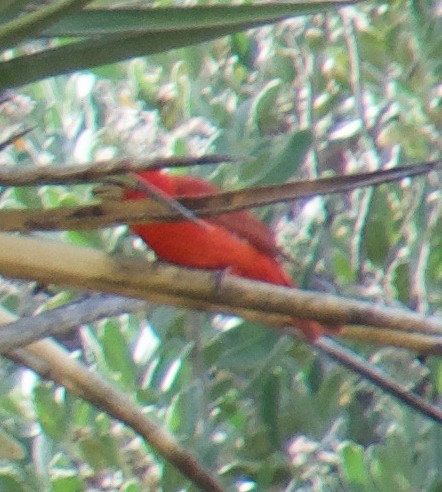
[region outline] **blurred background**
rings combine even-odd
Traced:
[[[298,17],[199,44],[41,80],[17,88],[2,84],[0,107],[0,142],[29,127],[32,131],[0,152],[0,165],[59,165],[91,162],[105,159],[220,154],[251,158],[240,164],[226,164],[182,171],[200,175],[227,190],[390,167],[440,158],[442,125],[442,4],[434,0],[396,0],[389,3],[368,2],[315,15]],[[80,327],[69,346],[92,367],[136,398],[147,414],[167,428],[210,469],[219,473],[227,491],[442,491],[442,445],[440,428],[347,370],[319,356],[310,347],[250,322],[146,303],[145,310]],[[338,195],[317,197],[260,209],[255,212],[272,227],[282,248],[297,261],[287,268],[302,287],[438,315],[442,305],[442,236],[440,180],[434,172],[431,176]],[[4,359],[0,365],[0,490],[5,491],[173,491],[194,489],[171,465],[158,458],[133,432],[90,405]],[[390,347],[345,342],[429,402],[438,403],[442,385],[441,359]],[[60,306],[81,296],[75,291],[3,278],[0,282],[1,311],[19,317]],[[89,203],[93,198],[91,185],[3,188],[0,192],[1,208],[55,207]],[[119,253],[154,258],[144,245],[123,226],[95,231],[72,231],[34,234]],[[4,50],[1,60],[29,55],[67,41],[41,37]],[[93,2],[91,7],[162,7],[174,5],[162,0],[158,2]],[[20,1],[20,12],[0,11],[0,22],[43,7],[39,2]]]

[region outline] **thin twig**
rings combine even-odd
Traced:
[[[6,147],[12,144],[33,130],[33,128],[28,128],[20,132],[14,134],[5,140],[0,143],[0,151],[4,150]]]
[[[175,212],[179,214],[180,218],[183,218],[205,229],[209,229],[213,226],[203,220],[198,218],[194,213],[184,206],[177,200],[162,190],[162,189],[147,181],[144,180],[137,183],[137,188],[143,190],[149,198],[153,199],[160,204],[165,206],[165,208],[171,212]]]
[[[322,338],[313,345],[319,350],[336,361],[352,370],[371,382],[375,385],[423,415],[440,424],[442,423],[442,409],[428,403],[418,396],[412,393],[406,388],[395,382],[380,370],[369,364],[362,358],[348,349],[340,346],[337,342],[327,338]]]
[[[51,184],[75,184],[98,181],[107,176],[159,169],[166,167],[181,167],[216,164],[227,162],[238,162],[247,159],[218,155],[207,155],[196,157],[178,157],[147,159],[115,159],[84,164],[68,165],[54,165],[37,167],[33,166],[1,166],[0,171],[0,186],[33,186]]]

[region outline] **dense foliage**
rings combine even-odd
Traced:
[[[398,0],[389,4],[366,3],[322,14],[291,19],[197,45],[42,80],[3,92],[0,126],[2,136],[30,126],[33,132],[0,153],[0,164],[35,165],[87,162],[113,157],[163,156],[214,153],[253,157],[244,163],[193,170],[227,189],[279,183],[290,179],[377,169],[382,166],[422,161],[440,156],[442,116],[441,5],[434,1]],[[82,357],[95,369],[135,397],[148,414],[166,427],[212,471],[219,473],[226,490],[317,490],[381,491],[438,490],[442,487],[440,428],[346,370],[317,355],[310,347],[250,322],[209,316],[165,306],[147,305],[145,310],[81,327]],[[297,261],[291,271],[301,286],[437,314],[441,306],[441,233],[439,180],[434,177],[287,204],[258,212],[275,229],[279,242]],[[4,361],[0,401],[1,448],[0,487],[1,491],[162,490],[194,490],[173,468],[156,456],[132,431],[51,383],[36,379],[28,372]],[[394,349],[352,345],[403,384],[436,402],[441,391],[441,360]],[[64,304],[80,294],[58,288],[2,279],[0,287],[2,309],[21,316]],[[52,207],[89,202],[92,187],[91,186],[2,189],[1,207]],[[54,239],[142,256],[146,249],[122,227],[100,231],[52,233]],[[16,50],[26,54],[51,45],[54,41],[41,40]]]

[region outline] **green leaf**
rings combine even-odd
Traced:
[[[137,481],[133,480],[129,481],[130,482],[125,483],[121,489],[121,492],[142,492],[142,490],[141,486]]]
[[[371,391],[357,390],[352,393],[347,406],[347,435],[352,441],[365,446],[372,444],[378,439],[378,434],[377,430],[380,424],[380,415],[372,405],[375,403],[375,397]]]
[[[219,368],[227,368],[231,370],[244,372],[259,367],[262,360],[268,356],[271,349],[278,340],[278,336],[262,328],[255,324],[246,322],[221,334],[216,343],[221,343],[223,348],[221,352],[217,364]]]
[[[66,476],[66,472],[64,471],[62,476],[52,478],[51,483],[52,488],[50,492],[83,492],[85,489],[85,484],[81,478],[77,476],[77,472],[73,470],[71,476]]]
[[[68,438],[69,421],[64,403],[56,401],[54,389],[51,385],[43,384],[39,384],[34,389],[33,396],[34,404],[38,417],[38,421],[45,433],[55,440],[58,441],[62,441]]]
[[[406,305],[409,303],[410,297],[410,279],[409,264],[401,263],[395,268],[394,275],[394,287],[396,288],[397,296],[398,300]]]
[[[24,446],[13,436],[2,429],[0,429],[0,459],[17,460],[22,460],[26,455],[26,450]]]
[[[383,266],[393,240],[396,228],[393,210],[391,210],[390,204],[383,189],[379,189],[374,192],[370,210],[364,230],[364,242],[368,258],[377,266]]]
[[[240,32],[231,36],[231,47],[232,53],[236,54],[240,63],[244,65],[248,68],[252,68],[253,60],[255,53],[257,49],[256,42],[253,38],[248,36],[245,32]]]
[[[7,466],[0,469],[0,488],[1,492],[31,492],[30,489],[26,486],[24,474],[22,471],[20,474],[19,470],[12,467]]]
[[[413,465],[415,458],[415,451],[410,444],[406,442],[406,437],[400,429],[396,428],[391,434],[387,435],[383,445],[374,450],[375,459],[373,461],[373,478],[376,478],[376,486],[383,491],[392,490],[404,492],[411,490],[411,481],[413,474]]]
[[[245,186],[262,186],[283,183],[295,176],[307,153],[311,146],[312,140],[312,134],[310,130],[302,130],[291,134],[287,134],[269,139],[262,139],[259,146],[254,153],[257,156],[253,163],[247,163],[241,166],[241,175],[245,182]]]
[[[109,319],[104,322],[102,337],[101,337],[103,352],[106,362],[106,363],[111,370],[118,374],[118,378],[125,388],[133,386],[135,378],[135,367],[126,340],[121,332],[119,323],[114,319]]]
[[[159,398],[159,392],[152,388],[148,387],[146,388],[142,388],[138,389],[136,394],[137,396],[137,401],[144,406],[151,405],[153,405],[157,403]]]
[[[276,449],[280,449],[281,444],[279,424],[280,408],[280,398],[282,397],[283,391],[281,377],[282,367],[277,367],[267,375],[264,379],[261,400],[261,407],[260,411],[262,419],[268,430],[268,438],[274,447]]]
[[[303,380],[305,383],[307,388],[313,393],[317,393],[320,388],[324,378],[324,372],[322,366],[321,360],[317,357],[312,359],[311,363],[308,367],[303,373]]]
[[[0,49],[7,49],[18,43],[27,39],[34,35],[38,35],[41,31],[66,15],[73,12],[91,2],[91,0],[61,0],[61,1],[39,8],[30,13],[24,15],[20,15],[6,23],[0,24]]]
[[[140,31],[134,30],[132,25],[131,30],[122,33],[115,29],[110,32],[91,39],[75,42],[29,55],[20,56],[8,61],[0,63],[0,71],[2,75],[0,82],[0,90],[19,86],[49,77],[117,62],[139,56],[145,56],[195,44],[206,42],[217,38],[282,20],[288,17],[317,13],[343,3],[333,4],[329,2],[320,3],[251,5],[220,7],[204,7],[157,9],[146,11],[146,16],[158,19],[154,26],[155,34],[145,28]],[[137,15],[140,11],[135,11],[132,15]],[[103,25],[102,16],[99,24]]]
[[[276,102],[283,82],[279,79],[274,79],[267,83],[256,97],[251,108],[250,120],[249,125],[255,127],[261,133],[265,133],[267,128],[272,128],[271,124],[274,117],[274,112],[276,107]]]
[[[356,280],[356,273],[352,267],[350,255],[346,254],[347,252],[336,248],[334,252],[333,260],[334,268],[336,275],[339,279],[341,284],[350,284]]]
[[[71,243],[79,246],[101,248],[102,244],[100,233],[97,231],[67,231],[66,236],[67,240]]]
[[[263,490],[272,490],[275,484],[284,483],[288,482],[292,477],[293,473],[292,468],[286,457],[280,453],[273,453],[269,458],[264,461],[261,461],[257,474],[257,482],[259,483]]]
[[[111,435],[103,436],[91,435],[80,440],[79,446],[85,460],[96,472],[108,468],[117,468],[121,466],[119,458],[119,452],[116,441]]]
[[[347,480],[350,485],[358,485],[369,486],[369,478],[364,459],[364,451],[363,447],[351,442],[347,442],[342,444],[340,452],[344,474]]]
[[[29,0],[3,0],[0,4],[0,11],[2,22],[5,22],[17,16],[25,7]]]
[[[193,435],[200,415],[202,398],[202,388],[196,381],[193,385],[179,392],[172,402],[167,415],[167,424],[170,431],[178,435],[189,437]]]
[[[93,36],[107,34],[118,34],[123,35],[136,32],[151,33],[182,31],[204,28],[228,28],[234,26],[241,26],[237,31],[254,27],[256,23],[272,23],[291,17],[305,15],[312,15],[342,6],[349,2],[335,2],[311,1],[313,2],[279,3],[272,3],[253,5],[217,5],[205,6],[201,5],[183,8],[179,7],[116,9],[93,9],[81,10],[63,18],[46,30],[43,34],[53,37]]]

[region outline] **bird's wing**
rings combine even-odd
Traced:
[[[209,221],[225,228],[237,236],[247,241],[264,254],[275,257],[280,255],[280,251],[276,243],[272,232],[268,226],[257,217],[248,211],[236,211],[234,212],[226,213],[216,216],[211,216]],[[221,190],[211,183],[198,177],[188,176],[174,176],[176,182],[175,187],[176,197],[183,197],[184,196],[193,197],[216,193]]]

